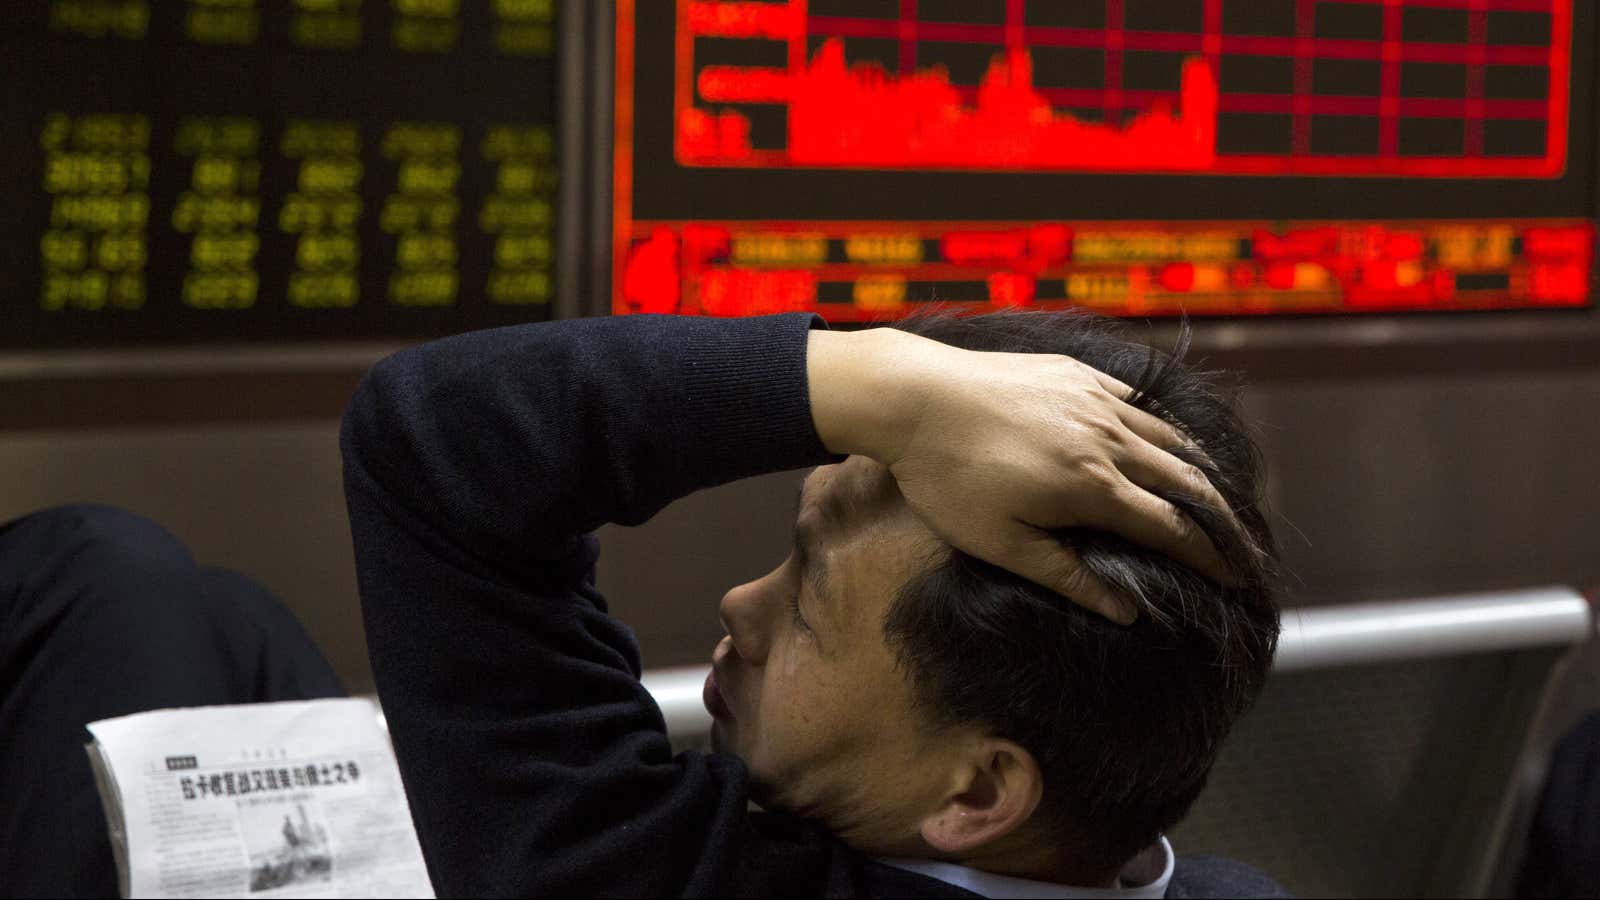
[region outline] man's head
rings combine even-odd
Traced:
[[[1108,321],[1078,314],[1015,312],[976,317],[919,316],[898,326],[963,349],[1066,354],[1135,387],[1137,405],[1185,431],[1203,450],[1185,459],[1201,468],[1234,510],[1236,524],[1190,498],[1163,494],[1208,534],[1233,576],[1226,587],[1110,534],[1072,529],[1059,534],[1101,580],[1137,601],[1141,617],[1132,627],[1117,626],[1032,583],[952,549],[932,534],[908,508],[886,469],[861,456],[813,471],[802,487],[794,550],[774,572],[726,593],[720,611],[730,635],[717,646],[709,701],[719,714],[713,735],[719,746],[747,760],[757,802],[816,818],[863,852],[879,855],[939,857],[1018,874],[1100,881],[1183,816],[1202,787],[1223,736],[1260,692],[1278,634],[1274,545],[1260,505],[1263,478],[1257,451],[1216,380],[1119,337]]]

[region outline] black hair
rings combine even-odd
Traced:
[[[1187,514],[1211,539],[1231,576],[1224,586],[1164,556],[1105,532],[1069,528],[1057,534],[1104,583],[1137,602],[1139,620],[1120,627],[1019,576],[952,549],[902,586],[883,622],[888,643],[914,688],[916,702],[936,728],[977,725],[1026,749],[1038,762],[1045,782],[1041,806],[1027,826],[1100,874],[1114,871],[1183,817],[1203,788],[1225,734],[1257,697],[1268,674],[1279,634],[1277,550],[1264,513],[1264,468],[1257,448],[1237,410],[1236,394],[1218,374],[1196,371],[1183,363],[1190,330],[1185,322],[1175,353],[1168,355],[1124,337],[1119,323],[1087,313],[1015,310],[972,316],[936,312],[902,320],[893,327],[972,350],[1066,354],[1133,387],[1132,404],[1162,418],[1194,440],[1198,449],[1174,451],[1203,472],[1231,507],[1237,525],[1193,496],[1155,491]]]

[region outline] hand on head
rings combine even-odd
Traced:
[[[1180,510],[1155,492],[1188,495],[1227,515],[1228,505],[1202,472],[1170,451],[1195,445],[1172,425],[1129,402],[1130,386],[1068,357],[1048,354],[983,352],[961,349],[913,335],[882,329],[853,335],[813,335],[813,407],[820,435],[832,450],[865,454],[889,468],[908,504],[934,534],[958,550],[1019,574],[1119,623],[1132,623],[1138,610],[1092,574],[1055,532],[1075,527],[1105,530],[1167,555],[1215,580],[1226,580],[1225,567],[1207,536]],[[849,393],[830,391],[829,374],[858,380]],[[837,338],[856,340],[853,351]]]

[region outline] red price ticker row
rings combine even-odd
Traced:
[[[812,310],[835,322],[874,321],[902,315],[916,306],[915,287],[979,285],[982,299],[956,298],[953,305],[979,308],[1084,306],[1117,315],[1240,314],[1583,306],[1589,301],[1595,238],[1593,223],[1579,220],[1459,221],[1426,222],[1323,222],[1284,227],[1246,222],[1017,224],[877,223],[870,231],[861,223],[639,223],[621,274],[616,312],[669,312],[732,316]]]

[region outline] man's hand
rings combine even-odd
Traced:
[[[808,349],[808,375],[813,415],[820,438],[832,452],[865,455],[889,468],[909,506],[937,536],[959,550],[1021,575],[1119,623],[1130,624],[1138,614],[1132,605],[1094,577],[1049,531],[1077,525],[1113,532],[1220,580],[1223,566],[1208,538],[1177,508],[1150,492],[1156,488],[1200,497],[1221,511],[1229,508],[1204,475],[1166,450],[1191,443],[1168,423],[1127,403],[1130,387],[1066,356],[967,351],[889,328],[852,333],[812,332]]]

